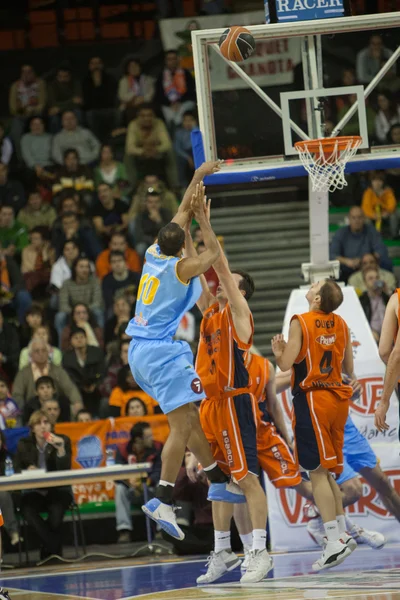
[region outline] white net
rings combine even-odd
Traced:
[[[324,191],[333,191],[344,188],[347,184],[344,173],[347,162],[354,156],[362,140],[358,137],[349,137],[347,138],[339,138],[335,141],[328,138],[306,142],[295,143],[295,146],[304,167],[309,174],[312,182],[313,191],[319,192]],[[329,146],[325,144],[329,140]]]

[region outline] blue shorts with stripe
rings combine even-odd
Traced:
[[[193,355],[189,345],[182,341],[176,341],[168,338],[164,340],[132,340],[129,347],[128,358],[130,367],[134,378],[139,386],[148,394],[158,402],[165,415],[186,404],[199,401],[205,397],[201,381],[196,372],[193,365]]]
[[[344,467],[340,477],[336,480],[339,485],[353,478],[358,477],[360,470],[366,467],[373,468],[377,465],[377,458],[370,445],[366,439],[359,431],[349,416],[346,422],[344,437],[344,447],[343,451],[344,457]]]

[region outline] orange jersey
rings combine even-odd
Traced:
[[[0,511],[0,527],[4,525],[4,521],[3,516],[1,510]]]
[[[258,402],[261,403],[266,400],[266,387],[270,378],[270,373],[269,371],[270,367],[268,359],[258,355],[249,353],[246,362],[246,366],[251,379],[250,391],[255,397]]]
[[[349,399],[352,394],[352,387],[342,383],[342,366],[349,335],[348,328],[344,320],[338,315],[333,313],[327,314],[320,311],[312,311],[299,315],[293,315],[292,320],[297,319],[301,325],[302,333],[302,346],[293,366],[292,383],[293,395],[301,390],[308,391],[322,389],[335,391],[342,399]]]
[[[220,312],[218,304],[213,304],[204,314],[200,330],[200,338],[196,362],[196,370],[202,382],[207,398],[218,397],[227,392],[241,389],[244,393],[248,389],[251,381],[245,365],[246,354],[252,345],[253,333],[253,321],[251,316],[252,335],[248,343],[241,341],[236,333],[230,308],[228,304]]]

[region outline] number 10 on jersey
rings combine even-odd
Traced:
[[[141,278],[139,285],[137,300],[140,301],[141,299],[144,305],[151,305],[153,302],[158,289],[160,284],[160,280],[156,277],[145,273]]]

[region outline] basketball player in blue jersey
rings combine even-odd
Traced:
[[[201,427],[198,410],[194,403],[203,399],[204,395],[202,384],[193,366],[193,355],[187,342],[172,340],[183,316],[197,301],[202,292],[199,276],[208,270],[219,256],[219,244],[206,216],[203,177],[219,170],[219,163],[205,163],[200,169],[200,183],[194,178],[185,195],[177,214],[171,222],[160,230],[157,242],[148,249],[138,291],[135,316],[128,325],[126,333],[132,336],[129,352],[129,362],[134,378],[143,390],[158,401],[161,408],[168,418],[170,433],[162,453],[162,468],[160,482],[156,491],[156,497],[143,505],[143,511],[173,537],[183,540],[184,534],[177,524],[172,505],[173,490],[187,446],[201,463],[210,482],[209,497],[230,502],[242,502],[246,500],[237,485],[229,483],[229,479],[217,465]],[[183,258],[185,235],[184,228],[194,212],[203,235],[206,251],[196,258]]]

